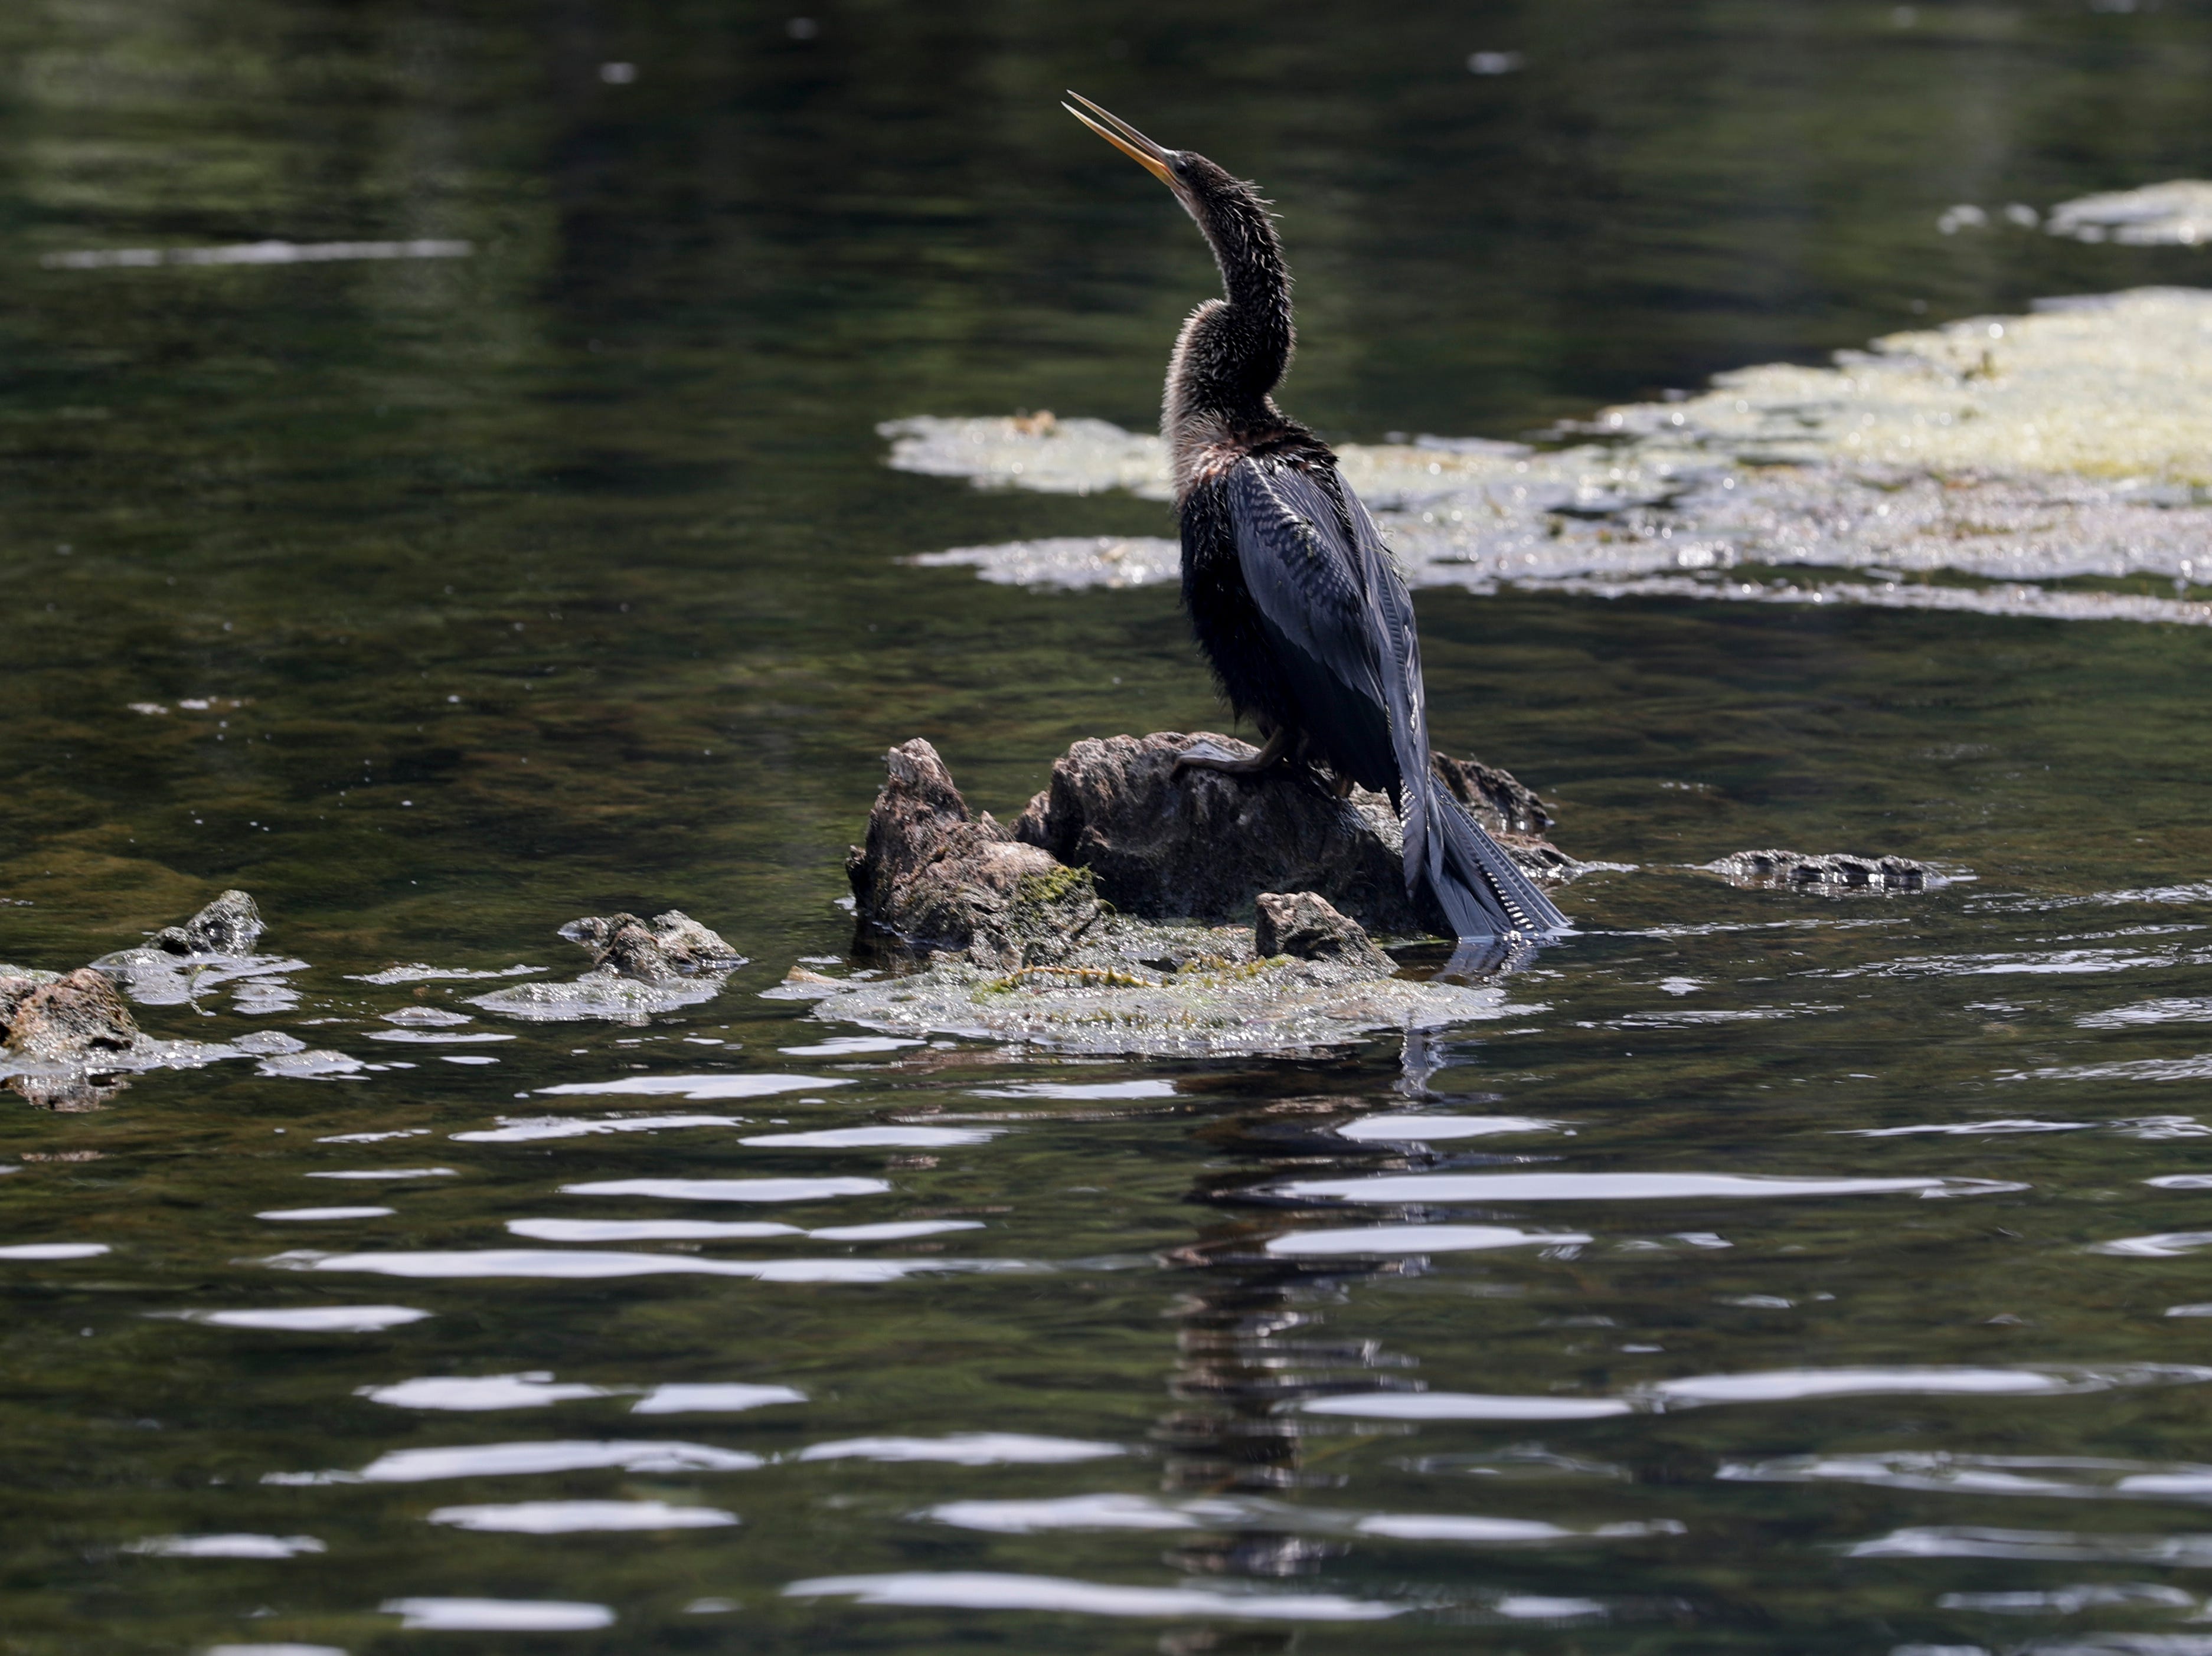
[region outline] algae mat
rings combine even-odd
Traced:
[[[1825,368],[1774,364],[1723,373],[1701,395],[1606,409],[1556,446],[1424,438],[1408,444],[1341,446],[1344,472],[1374,509],[1412,583],[1489,591],[1505,581],[1610,597],[1628,593],[1798,603],[1843,602],[2051,617],[2212,623],[2205,601],[2112,587],[2158,577],[2178,596],[2205,585],[2212,561],[2212,293],[2177,288],[2049,301],[2026,317],[1979,318],[1885,337]],[[1084,494],[1119,488],[1156,500],[1170,495],[1164,446],[1096,420],[908,418],[884,425],[895,469],[1042,492]],[[1040,587],[1139,585],[1174,575],[1174,543],[1154,537],[1060,537],[920,555],[921,565],[975,567],[986,579]],[[1863,581],[1771,572],[1796,568],[1869,572]]]

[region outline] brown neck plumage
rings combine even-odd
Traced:
[[[1200,305],[1187,321],[1175,345],[1165,389],[1162,433],[1170,447],[1179,494],[1194,481],[1206,450],[1282,423],[1270,395],[1286,371],[1295,346],[1290,276],[1272,221],[1255,188],[1200,157],[1187,155],[1182,168],[1184,187],[1177,192],[1212,247],[1223,280],[1224,297]]]

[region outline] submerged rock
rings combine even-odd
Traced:
[[[548,1022],[603,1019],[641,1024],[653,1015],[709,1001],[721,992],[729,973],[748,962],[718,934],[678,910],[671,910],[647,920],[630,913],[579,919],[559,928],[557,935],[587,949],[593,957],[592,968],[571,982],[528,984],[472,998],[470,1004],[525,1021]]]
[[[1501,985],[1466,986],[1344,973],[1333,962],[1258,959],[1245,929],[1123,922],[1121,925],[1151,934],[1151,950],[1164,968],[1181,952],[1181,968],[1164,971],[1090,964],[1026,968],[999,974],[949,955],[909,975],[833,981],[809,974],[771,992],[778,998],[814,999],[817,1016],[901,1035],[942,1034],[1030,1043],[1070,1052],[1208,1056],[1296,1052],[1350,1042],[1375,1033],[1433,1028],[1529,1013],[1534,1007],[1510,1004]]]
[[[281,978],[307,967],[304,960],[251,953],[265,927],[253,899],[241,889],[223,892],[189,920],[154,933],[147,944],[106,955],[91,964],[116,980],[131,998],[147,1005],[185,1005],[226,983],[240,982],[236,994],[239,1010],[253,1016],[286,1010],[297,1004],[297,995]]]
[[[110,955],[67,974],[0,965],[0,1083],[35,1106],[67,1112],[97,1108],[126,1087],[131,1075],[163,1069],[191,1069],[232,1059],[255,1059],[262,1075],[323,1077],[356,1074],[368,1066],[337,1051],[308,1050],[303,1040],[276,1030],[258,1030],[226,1042],[161,1040],[140,1029],[117,985],[143,1003],[159,1005],[189,1003],[212,984],[240,980],[236,1010],[248,1014],[290,1005],[296,998],[277,975],[304,968],[307,962],[250,953],[264,927],[253,900],[242,890],[225,891],[186,923],[154,933],[148,945]]]
[[[1784,849],[1741,851],[1703,866],[1739,887],[1768,888],[1894,890],[1919,890],[1948,883],[1948,878],[1928,864],[1899,856],[1863,857],[1842,853],[1808,855]]]
[[[173,955],[241,958],[248,955],[266,927],[253,900],[246,891],[234,889],[222,892],[184,925],[167,927],[153,936],[153,947]]]
[[[1040,588],[1135,587],[1179,580],[1181,550],[1179,543],[1156,537],[1052,537],[916,555],[904,561],[923,567],[968,567],[975,568],[981,578],[995,584]]]
[[[33,1105],[58,1111],[83,1111],[100,1107],[128,1086],[131,1075],[161,1069],[192,1069],[229,1059],[258,1059],[259,1073],[270,1076],[327,1076],[357,1072],[366,1068],[360,1061],[332,1051],[309,1051],[299,1039],[275,1030],[255,1031],[228,1043],[160,1040],[141,1030],[106,974],[89,966],[64,975],[0,967],[0,1082]]]

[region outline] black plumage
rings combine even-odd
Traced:
[[[1559,911],[1439,783],[1431,767],[1420,658],[1410,594],[1371,518],[1340,473],[1333,451],[1272,400],[1295,349],[1289,274],[1267,205],[1254,188],[1199,155],[1166,150],[1092,103],[1069,112],[1166,183],[1206,235],[1221,271],[1224,296],[1203,302],[1187,320],[1170,357],[1163,416],[1181,518],[1184,605],[1224,695],[1268,740],[1256,760],[1196,753],[1185,763],[1249,774],[1294,757],[1327,768],[1340,782],[1388,793],[1402,815],[1407,889],[1426,889],[1459,937],[1535,937],[1568,928]]]

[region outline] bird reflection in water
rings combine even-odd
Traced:
[[[1155,1431],[1164,1450],[1164,1483],[1170,1495],[1241,1496],[1262,1501],[1336,1487],[1340,1478],[1310,1464],[1307,1424],[1295,1407],[1308,1398],[1389,1388],[1413,1363],[1373,1340],[1332,1338],[1326,1331],[1327,1313],[1353,1286],[1426,1269],[1419,1259],[1347,1256],[1304,1258],[1272,1255],[1267,1243],[1280,1228],[1255,1188],[1255,1171],[1295,1156],[1303,1169],[1316,1154],[1366,1171],[1397,1150],[1344,1140],[1332,1131],[1345,1117],[1430,1096],[1427,1083],[1446,1057],[1434,1035],[1408,1035],[1396,1084],[1277,1098],[1223,1116],[1201,1131],[1211,1147],[1234,1159],[1194,1189],[1191,1198],[1224,1216],[1197,1240],[1168,1257],[1188,1271],[1173,1302],[1179,1358],[1168,1386],[1176,1404]],[[1345,1540],[1312,1532],[1249,1524],[1195,1534],[1176,1549],[1173,1562],[1190,1572],[1262,1580],[1312,1574],[1348,1549]]]

